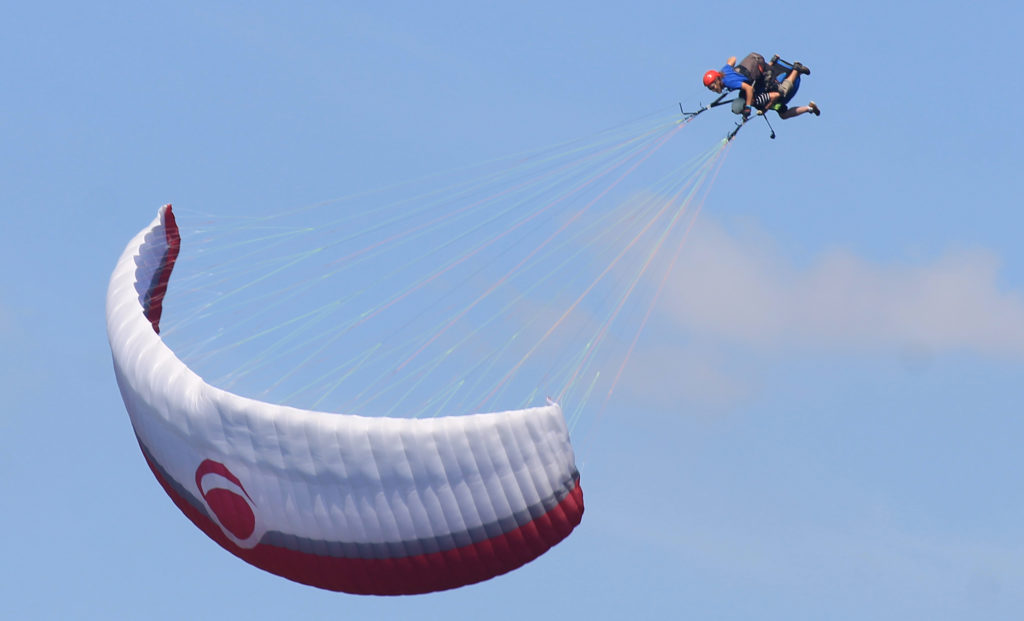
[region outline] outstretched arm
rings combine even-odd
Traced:
[[[735,66],[736,61],[736,57],[734,56],[730,56],[726,63],[729,66]]]

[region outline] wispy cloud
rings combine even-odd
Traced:
[[[644,407],[669,412],[685,411],[691,413],[715,414],[731,411],[753,398],[757,390],[751,377],[737,372],[735,363],[730,363],[722,352],[712,347],[694,347],[685,343],[660,342],[638,347],[624,369],[621,380],[614,393]]]
[[[999,261],[992,253],[983,249],[952,251],[927,263],[880,263],[843,249],[826,252],[807,265],[797,265],[770,240],[755,234],[732,235],[708,220],[691,239],[665,295],[664,307],[676,325],[692,332],[755,347],[804,346],[827,349],[920,348],[934,352],[957,351],[1016,356],[1024,355],[1024,294],[1003,289],[998,283]]]

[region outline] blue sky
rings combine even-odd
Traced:
[[[6,8],[0,39],[6,85],[0,103],[0,192],[5,220],[0,248],[0,386],[6,398],[0,423],[0,494],[3,498],[0,616],[11,618],[487,618],[955,619],[1010,618],[1024,606],[1024,462],[1019,453],[1024,362],[1024,272],[1019,205],[1020,129],[1012,114],[1023,88],[1013,76],[1022,11],[1015,3],[821,3],[690,5],[676,2],[483,4],[184,3],[26,4]],[[163,203],[217,213],[276,211],[580,136],[706,95],[698,80],[705,70],[753,50],[803,61],[813,69],[797,97],[821,103],[822,117],[775,121],[776,141],[755,125],[740,134],[688,247],[684,272],[665,297],[657,347],[649,347],[632,378],[645,397],[610,408],[578,448],[588,511],[578,531],[538,561],[507,576],[457,591],[412,598],[368,598],[321,592],[265,574],[224,553],[177,512],[144,465],[114,382],[102,317],[107,278],[121,249]],[[732,124],[725,110],[698,119],[714,133]],[[777,179],[776,191],[763,195],[763,175]]]

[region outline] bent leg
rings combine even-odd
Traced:
[[[778,91],[784,100],[788,99],[790,95],[790,91],[792,90],[798,74],[796,70],[792,70],[788,75],[780,84]]]

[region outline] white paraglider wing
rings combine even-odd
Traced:
[[[161,208],[156,219],[128,244],[112,275],[107,296],[107,328],[118,385],[145,458],[162,486],[186,516],[221,546],[253,565],[293,580],[327,589],[366,594],[411,594],[447,589],[491,578],[529,562],[569,535],[582,518],[583,498],[567,427],[558,404],[522,410],[429,419],[374,418],[303,410],[245,398],[211,386],[181,362],[158,335],[162,304],[181,241],[170,205]]]

